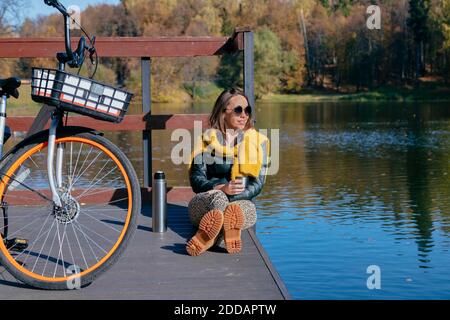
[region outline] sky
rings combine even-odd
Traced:
[[[28,0],[31,4],[28,10],[23,10],[22,14],[24,18],[35,18],[39,15],[45,15],[54,13],[59,11],[54,8],[48,6],[44,4],[44,0]],[[102,3],[114,4],[118,4],[121,0],[59,0],[67,9],[71,5],[75,5],[80,6],[81,10],[85,9],[89,5],[94,5]]]

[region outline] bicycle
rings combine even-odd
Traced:
[[[11,135],[5,123],[7,99],[11,97],[18,98],[21,81],[16,78],[0,80],[1,95],[0,116],[0,195],[3,217],[0,221],[0,264],[21,282],[37,288],[57,290],[72,289],[77,280],[79,287],[84,287],[113,265],[126,248],[137,226],[137,217],[141,209],[140,187],[136,173],[130,161],[121,150],[96,130],[79,126],[68,126],[63,123],[70,111],[107,121],[119,122],[123,119],[132,97],[131,93],[65,71],[66,64],[73,68],[81,68],[88,51],[90,59],[98,66],[98,58],[95,48],[95,37],[91,37],[82,29],[90,42],[90,46],[86,44],[86,39],[82,36],[75,51],[71,48],[70,17],[65,7],[57,0],[44,0],[45,4],[54,7],[63,14],[65,27],[65,52],[57,53],[58,69],[32,68],[32,97],[34,101],[43,102],[46,111],[39,115],[32,126],[36,132],[19,143],[3,156],[3,145]],[[43,131],[43,125],[50,119],[50,128]],[[50,117],[44,116],[51,109]]]

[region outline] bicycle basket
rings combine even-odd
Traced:
[[[79,113],[96,119],[118,123],[122,121],[124,116],[128,109],[133,94],[101,83],[87,78],[54,69],[32,68],[32,100],[36,102],[43,103],[57,107],[65,111]]]

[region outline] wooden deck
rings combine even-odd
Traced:
[[[18,282],[0,266],[0,300],[13,299],[67,299],[71,300],[98,299],[145,299],[192,300],[233,299],[239,300],[254,299],[261,300],[266,299],[275,300],[290,299],[290,295],[257,238],[253,230],[243,232],[244,249],[241,253],[229,256],[223,248],[217,248],[198,257],[190,257],[185,252],[185,242],[194,232],[187,215],[187,207],[180,205],[169,205],[169,231],[163,234],[156,234],[151,231],[151,207],[144,206],[137,231],[131,243],[122,257],[112,268],[88,287],[74,291],[46,291],[30,288]]]

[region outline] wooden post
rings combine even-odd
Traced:
[[[245,31],[244,34],[244,91],[249,99],[250,105],[252,106],[254,114],[254,120],[256,123],[256,118],[254,86],[254,36],[252,31]]]
[[[248,30],[244,32],[244,48],[243,52],[244,56],[244,91],[248,98],[251,106],[252,106],[254,115],[253,116],[255,124],[256,122],[256,110],[255,105],[254,82],[254,36],[253,32]],[[256,224],[250,228],[256,233]]]
[[[141,70],[142,98],[142,105],[143,113],[147,115],[147,118],[150,118],[151,114],[151,59],[148,57],[143,57],[141,60]],[[144,188],[151,187],[152,183],[152,133],[151,129],[143,131],[143,140],[144,174]]]

